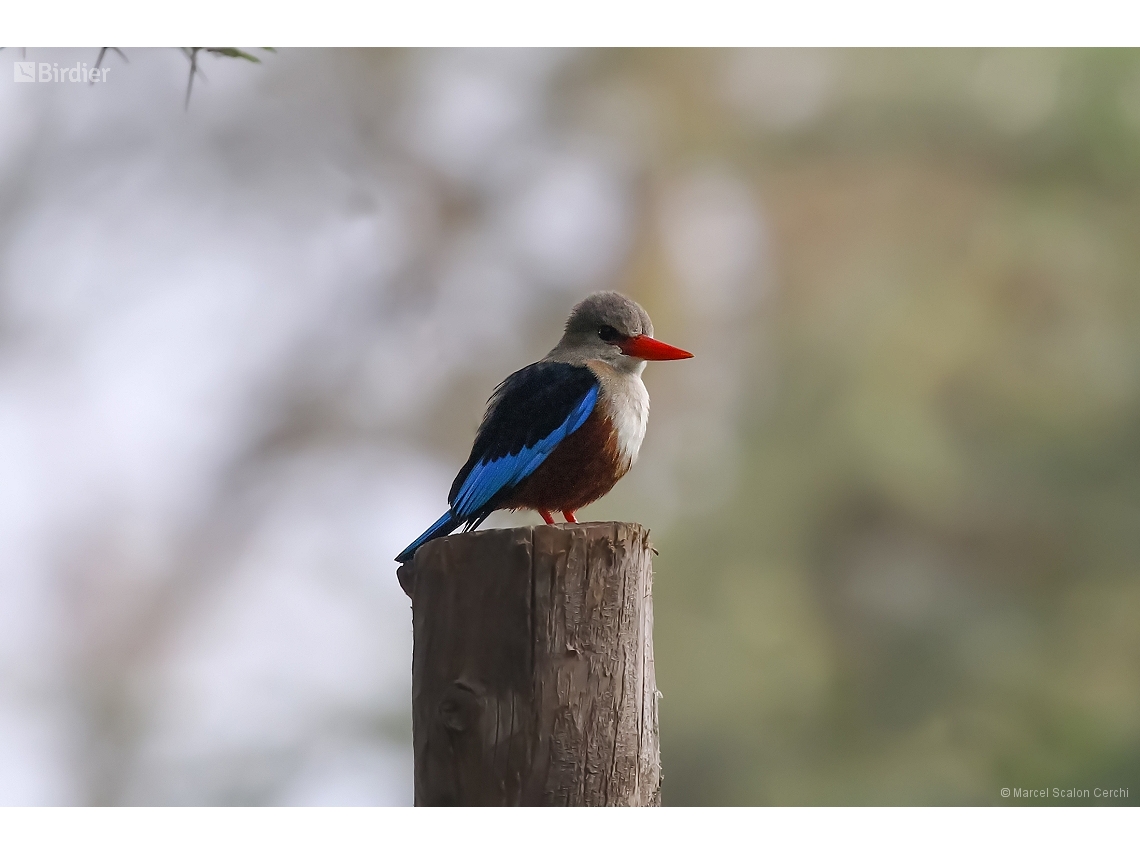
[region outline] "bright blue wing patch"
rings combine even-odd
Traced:
[[[598,389],[596,385],[589,389],[564,422],[548,435],[530,446],[522,448],[519,452],[490,460],[480,460],[471,470],[458,492],[452,508],[456,518],[465,519],[477,515],[482,507],[504,488],[513,487],[536,470],[564,438],[582,426],[593,410],[597,400]]]

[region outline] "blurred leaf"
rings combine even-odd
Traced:
[[[219,48],[216,47],[212,48],[204,48],[208,52],[219,55],[235,58],[239,58],[256,63],[260,63],[260,59],[239,49],[231,47]]]

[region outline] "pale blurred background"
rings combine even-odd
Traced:
[[[1001,804],[1000,787],[1130,787],[1130,798],[1086,802],[1140,804],[1140,50],[278,50],[257,64],[209,55],[185,110],[186,58],[173,48],[107,54],[107,84],[15,84],[9,67],[23,52],[0,51],[0,804],[410,804],[410,611],[391,557],[439,515],[493,385],[552,346],[571,304],[594,289],[620,288],[648,307],[660,337],[698,356],[646,370],[654,410],[639,465],[583,518],[637,520],[651,527],[656,545],[656,637],[665,804]],[[27,49],[27,61],[93,65],[98,50]],[[494,525],[535,524],[537,516],[496,514]]]

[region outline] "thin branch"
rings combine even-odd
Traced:
[[[205,75],[198,67],[197,59],[198,53],[202,48],[198,47],[184,48],[181,48],[190,60],[190,70],[184,104],[184,109],[188,110],[194,79],[197,74],[201,74],[205,80]]]
[[[107,51],[111,50],[118,54],[127,64],[129,64],[129,60],[125,54],[118,47],[102,47],[99,52],[94,68],[94,70],[98,70],[100,68]],[[95,81],[93,77],[89,85],[94,85]]]
[[[122,50],[116,47],[102,47],[98,55],[95,65],[95,69],[99,69],[107,51],[111,50],[118,54],[128,65],[129,63],[129,59]]]

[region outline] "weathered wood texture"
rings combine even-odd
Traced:
[[[399,576],[413,603],[414,652],[412,670],[416,805],[659,805],[660,795],[657,701],[652,644],[651,549],[647,531],[637,525],[607,522],[491,530],[442,538],[424,545]]]

